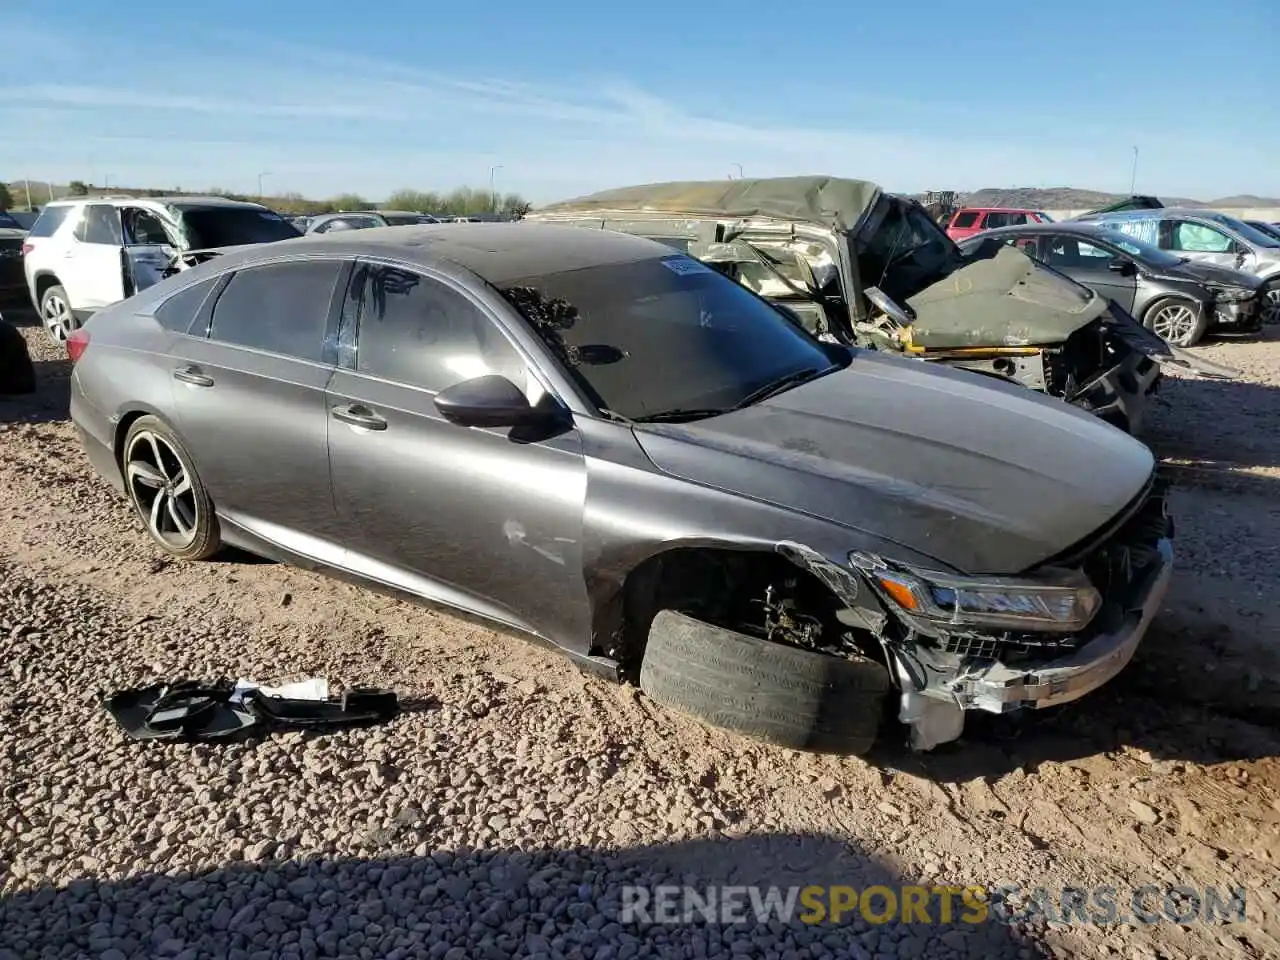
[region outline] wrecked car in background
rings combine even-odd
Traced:
[[[352,230],[237,251],[170,278],[99,314],[71,336],[70,414],[90,462],[126,496],[155,545],[179,559],[204,559],[225,543],[478,615],[551,643],[585,668],[637,683],[652,699],[728,728],[789,747],[861,754],[876,741],[885,704],[894,703],[920,749],[957,738],[968,710],[1000,713],[1069,702],[1106,682],[1128,663],[1158,609],[1172,569],[1171,530],[1148,448],[1082,411],[1015,386],[815,339],[756,294],[669,246],[616,232],[516,223]]]
[[[542,207],[526,219],[621,231],[664,242],[703,261],[788,310],[816,336],[976,371],[1062,398],[1131,433],[1139,428],[1148,395],[1158,387],[1162,364],[1187,360],[1103,297],[1011,248],[969,261],[915,200],[885,193],[873,182],[813,176],[807,177],[664,183],[621,188]]]

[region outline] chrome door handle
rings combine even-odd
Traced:
[[[331,414],[335,419],[351,425],[371,430],[385,430],[387,426],[387,421],[365,405],[356,403],[331,407]]]
[[[198,367],[190,366],[178,367],[173,372],[174,379],[197,386],[207,387],[211,387],[215,384],[213,378],[201,373]]]

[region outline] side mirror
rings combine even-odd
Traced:
[[[1125,259],[1114,259],[1108,265],[1109,270],[1122,276],[1134,276],[1137,272],[1136,266],[1132,261]]]
[[[529,402],[526,396],[514,383],[501,375],[486,375],[457,383],[439,392],[434,399],[435,406],[446,419],[458,425],[472,427],[497,427],[525,425],[540,419],[541,415]]]

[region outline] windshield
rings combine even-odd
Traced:
[[[678,411],[689,411],[688,419],[727,411],[778,380],[810,371],[815,375],[836,368],[819,344],[766,302],[699,261],[680,255],[592,267],[517,280],[502,290],[598,407],[630,419],[678,417]]]
[[[272,242],[300,236],[300,231],[279,215],[271,210],[250,207],[177,207],[188,248],[193,250]]]
[[[1280,247],[1280,240],[1270,236],[1250,226],[1242,221],[1221,213],[1211,213],[1206,218],[1228,227],[1248,242],[1256,246],[1271,247]]]
[[[960,265],[961,258],[955,244],[919,207],[886,197],[881,202],[888,205],[883,217],[858,254],[858,269],[863,286],[877,286],[900,304],[949,274]]]
[[[1107,238],[1109,242],[1122,249],[1127,253],[1148,265],[1163,267],[1174,267],[1183,263],[1184,259],[1173,255],[1152,245],[1116,231],[1107,231]]]

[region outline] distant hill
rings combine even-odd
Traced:
[[[959,193],[959,200],[963,205],[1056,210],[1070,210],[1099,208],[1123,198],[1127,195],[1068,187],[1042,188],[1021,187],[1017,188],[985,188],[968,193]],[[1280,207],[1280,199],[1248,195],[1240,195],[1205,201],[1188,198],[1160,195],[1159,199],[1167,206],[1203,207],[1207,208]]]

